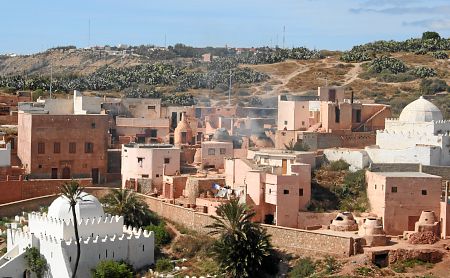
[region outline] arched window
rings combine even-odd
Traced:
[[[144,252],[145,248],[144,244],[142,247],[142,252]]]

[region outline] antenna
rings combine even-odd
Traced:
[[[276,47],[277,49],[279,45],[278,41],[279,43],[279,35],[277,32],[276,37]]]
[[[164,38],[164,48],[167,48],[167,43],[165,42],[167,42],[166,38],[167,40],[166,35],[165,33]]]
[[[283,26],[283,36],[282,47],[284,50],[285,46],[285,26]]]
[[[228,106],[231,106],[231,98],[232,82],[232,72],[230,68],[229,75],[229,87],[228,102]]]
[[[88,22],[88,47],[92,46],[91,45],[91,41],[90,43],[91,39],[91,22],[89,17]]]

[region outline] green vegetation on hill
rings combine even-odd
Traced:
[[[403,41],[386,41],[382,40],[361,45],[355,46],[349,51],[345,52],[341,55],[341,60],[345,62],[362,62],[370,60],[376,57],[376,54],[386,53],[407,52],[412,52],[418,54],[426,54],[430,52],[450,50],[450,39],[441,38],[439,34],[435,32],[425,32],[421,38],[414,38]]]

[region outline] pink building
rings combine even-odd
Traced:
[[[225,164],[226,184],[230,186],[235,190],[242,191],[245,196],[244,201],[256,211],[255,221],[287,227],[298,227],[298,214],[300,210],[304,210],[310,201],[311,195],[311,166],[308,164],[292,164],[287,173],[283,174],[281,167],[266,166],[257,164],[253,161],[246,159],[227,159]]]
[[[180,149],[168,144],[145,144],[131,143],[122,145],[122,167],[121,171],[122,177],[122,187],[132,187],[143,193],[154,193],[156,188],[157,193],[162,193],[163,175],[174,175],[180,172]]]
[[[434,211],[437,218],[439,218],[442,187],[441,177],[419,172],[372,172],[366,171],[367,191],[371,212],[382,218],[384,230],[390,235],[399,235],[406,231],[414,231],[415,223],[418,221],[422,211]]]

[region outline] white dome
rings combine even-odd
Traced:
[[[77,203],[75,207],[76,214],[77,220],[91,218],[89,219],[103,217],[105,216],[101,203],[100,203],[97,198],[87,193],[82,193],[81,196],[82,200]],[[64,220],[67,222],[72,221],[72,210],[71,212],[68,199],[62,196],[60,196],[52,202],[48,210],[48,217]]]
[[[438,121],[443,120],[442,114],[439,108],[435,105],[421,96],[420,98],[412,102],[405,107],[402,111],[400,115],[399,120],[403,122],[425,122]]]

